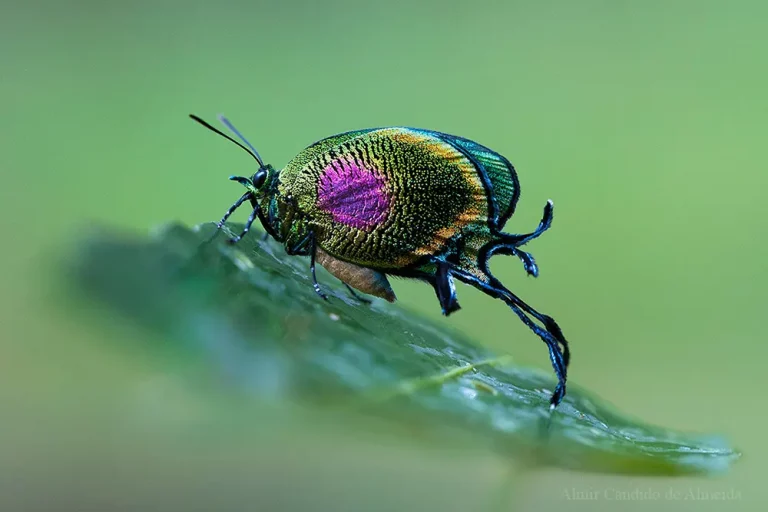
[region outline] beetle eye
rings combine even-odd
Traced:
[[[259,188],[263,185],[266,179],[267,175],[267,171],[264,169],[260,169],[253,175],[252,180],[254,187]]]

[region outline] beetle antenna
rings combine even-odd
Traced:
[[[236,140],[210,124],[194,114],[190,114],[189,117],[208,129],[229,140],[244,150],[257,160],[261,168],[265,166],[260,156],[256,151],[251,144],[246,141],[230,124],[225,123],[228,127],[234,131],[242,140],[246,142],[247,147]]]
[[[219,121],[223,124],[239,138],[250,149],[252,153],[260,163],[261,167],[264,167],[264,163],[255,147],[241,134],[227,118],[220,114],[216,117],[218,117]]]

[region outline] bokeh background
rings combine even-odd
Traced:
[[[725,433],[745,454],[726,477],[706,480],[632,479],[551,471],[527,476],[514,506],[519,510],[764,510],[766,506],[765,322],[768,247],[765,232],[766,151],[768,4],[758,1],[533,2],[381,1],[32,1],[3,3],[0,19],[0,224],[0,500],[3,510],[136,510],[235,510],[341,510],[474,509],[503,477],[504,462],[495,457],[450,455],[350,438],[342,426],[324,429],[319,443],[301,435],[301,421],[269,413],[257,425],[241,423],[223,407],[221,417],[204,423],[190,411],[191,391],[166,375],[161,362],[117,342],[147,335],[94,303],[86,316],[61,307],[53,262],[84,227],[105,223],[141,233],[168,219],[190,224],[217,219],[241,192],[226,176],[253,172],[253,162],[243,153],[194,124],[186,116],[226,113],[276,168],[312,141],[334,133],[369,126],[410,125],[459,134],[498,150],[516,164],[522,183],[522,199],[507,229],[522,232],[535,227],[547,198],[555,201],[554,228],[530,247],[542,267],[539,280],[527,279],[518,260],[499,258],[492,265],[502,280],[533,305],[559,319],[575,351],[569,378],[641,419],[683,430]],[[463,310],[445,321],[523,364],[549,368],[544,347],[500,304],[463,285],[458,291]],[[418,283],[395,282],[401,303],[436,319],[440,312],[431,289]],[[180,411],[162,427],[142,420],[148,409],[171,410],[176,403]],[[660,499],[609,500],[610,490],[662,492]],[[264,440],[295,433],[287,451],[264,450]],[[663,497],[669,488],[695,491],[698,498],[680,502]],[[595,491],[595,500],[568,500],[572,491]],[[703,500],[711,493],[728,493],[730,501]]]

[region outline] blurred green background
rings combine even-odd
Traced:
[[[89,316],[59,307],[50,260],[65,252],[83,227],[108,223],[140,232],[169,219],[191,224],[217,219],[242,191],[225,177],[254,171],[251,159],[186,118],[191,111],[208,119],[225,112],[276,168],[312,141],[334,133],[370,126],[409,125],[459,134],[498,150],[516,164],[523,194],[508,230],[522,232],[535,227],[547,198],[555,202],[554,229],[529,246],[542,267],[539,280],[527,279],[518,260],[499,258],[492,264],[501,279],[531,304],[558,319],[575,351],[569,378],[642,419],[678,429],[725,433],[746,455],[730,475],[714,480],[631,479],[552,472],[533,475],[517,503],[518,509],[633,510],[764,510],[768,500],[763,481],[768,445],[764,432],[766,266],[768,247],[765,235],[767,69],[764,2],[652,1],[644,2],[264,1],[4,2],[0,19],[0,153],[3,250],[0,254],[0,494],[10,505],[35,496],[27,511],[52,500],[63,509],[86,501],[103,510],[176,503],[169,496],[194,496],[201,511],[206,499],[226,493],[219,510],[259,498],[263,510],[276,509],[387,510],[388,506],[361,508],[367,496],[387,495],[393,508],[464,509],[486,495],[503,472],[503,462],[483,457],[446,460],[445,455],[360,441],[359,449],[332,430],[288,455],[263,452],[247,443],[255,434],[226,415],[183,440],[147,429],[125,403],[187,403],[189,391],[167,382],[162,363],[114,341],[147,334],[91,303]],[[461,285],[462,311],[445,321],[524,364],[549,368],[544,347],[499,302]],[[440,309],[429,286],[400,281],[393,284],[402,304],[436,318]],[[729,502],[664,499],[669,487],[702,493],[731,492]],[[662,498],[610,501],[604,490],[661,490]],[[253,465],[258,469],[240,482],[223,478],[217,469]],[[291,432],[277,412],[254,428]],[[596,490],[600,499],[573,502],[566,495],[569,490]],[[380,482],[407,482],[394,493]],[[209,447],[190,456],[190,445]],[[175,421],[191,421],[186,408]]]

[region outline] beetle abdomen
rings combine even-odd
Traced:
[[[362,292],[385,299],[390,302],[394,302],[396,297],[385,275],[372,269],[364,267],[340,260],[330,255],[321,249],[317,249],[317,262],[325,268],[330,273],[348,285]]]

